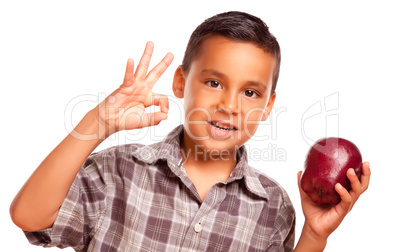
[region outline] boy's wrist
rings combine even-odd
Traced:
[[[325,247],[326,247],[327,241],[328,236],[317,234],[315,233],[307,223],[305,223],[303,227],[301,235],[298,243],[294,251],[296,252],[305,251],[313,252],[317,251],[324,251]]]
[[[98,141],[99,143],[106,139],[108,135],[105,129],[100,123],[96,111],[93,109],[88,112],[81,120],[78,124],[70,133],[70,135],[79,140],[88,141]]]

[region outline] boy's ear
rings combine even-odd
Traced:
[[[268,118],[271,111],[275,102],[276,96],[276,92],[274,92],[271,96],[265,109],[261,120],[264,121]]]
[[[182,67],[182,65],[180,65],[176,70],[174,76],[172,87],[174,94],[177,98],[183,98],[184,96],[184,92],[185,76]]]

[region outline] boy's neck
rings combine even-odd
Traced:
[[[204,147],[200,145],[196,145],[190,140],[185,133],[181,142],[181,155],[183,162],[183,166],[185,167],[186,171],[190,169],[193,170],[197,170],[199,174],[204,174],[208,176],[214,177],[221,180],[226,180],[230,175],[234,169],[237,163],[237,149],[233,150],[228,150],[224,152],[216,153],[211,152],[207,151]],[[221,153],[225,153],[224,155]]]

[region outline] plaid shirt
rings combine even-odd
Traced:
[[[52,228],[36,232],[24,232],[32,244],[48,247],[55,246],[62,248],[71,246],[77,251],[223,251],[293,251],[295,228],[295,211],[286,192],[274,181],[248,165],[245,148],[240,148],[238,155],[238,163],[227,181],[222,181],[212,186],[203,202],[201,200],[194,185],[187,176],[182,165],[180,150],[180,137],[184,127],[180,126],[175,129],[161,142],[147,146],[135,144],[117,146],[91,154],[77,175],[62,205]]]

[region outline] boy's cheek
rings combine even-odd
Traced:
[[[245,128],[245,134],[246,134],[248,138],[250,138],[256,133],[259,123],[259,121],[254,121],[256,122],[251,122],[247,123],[247,124]]]
[[[247,137],[251,138],[255,133],[257,130],[260,123],[263,118],[263,114],[261,109],[257,110],[256,110],[251,113],[246,114],[244,117],[243,124],[245,134],[246,132]]]
[[[209,121],[211,120],[211,115],[207,109],[200,107],[198,108],[192,108],[185,111],[185,116],[186,116],[185,120],[190,124],[196,125],[205,124]]]
[[[248,127],[252,127],[254,124],[257,128],[259,124],[263,119],[264,114],[264,110],[261,108],[254,108],[250,110],[243,114],[243,120],[244,126]]]

